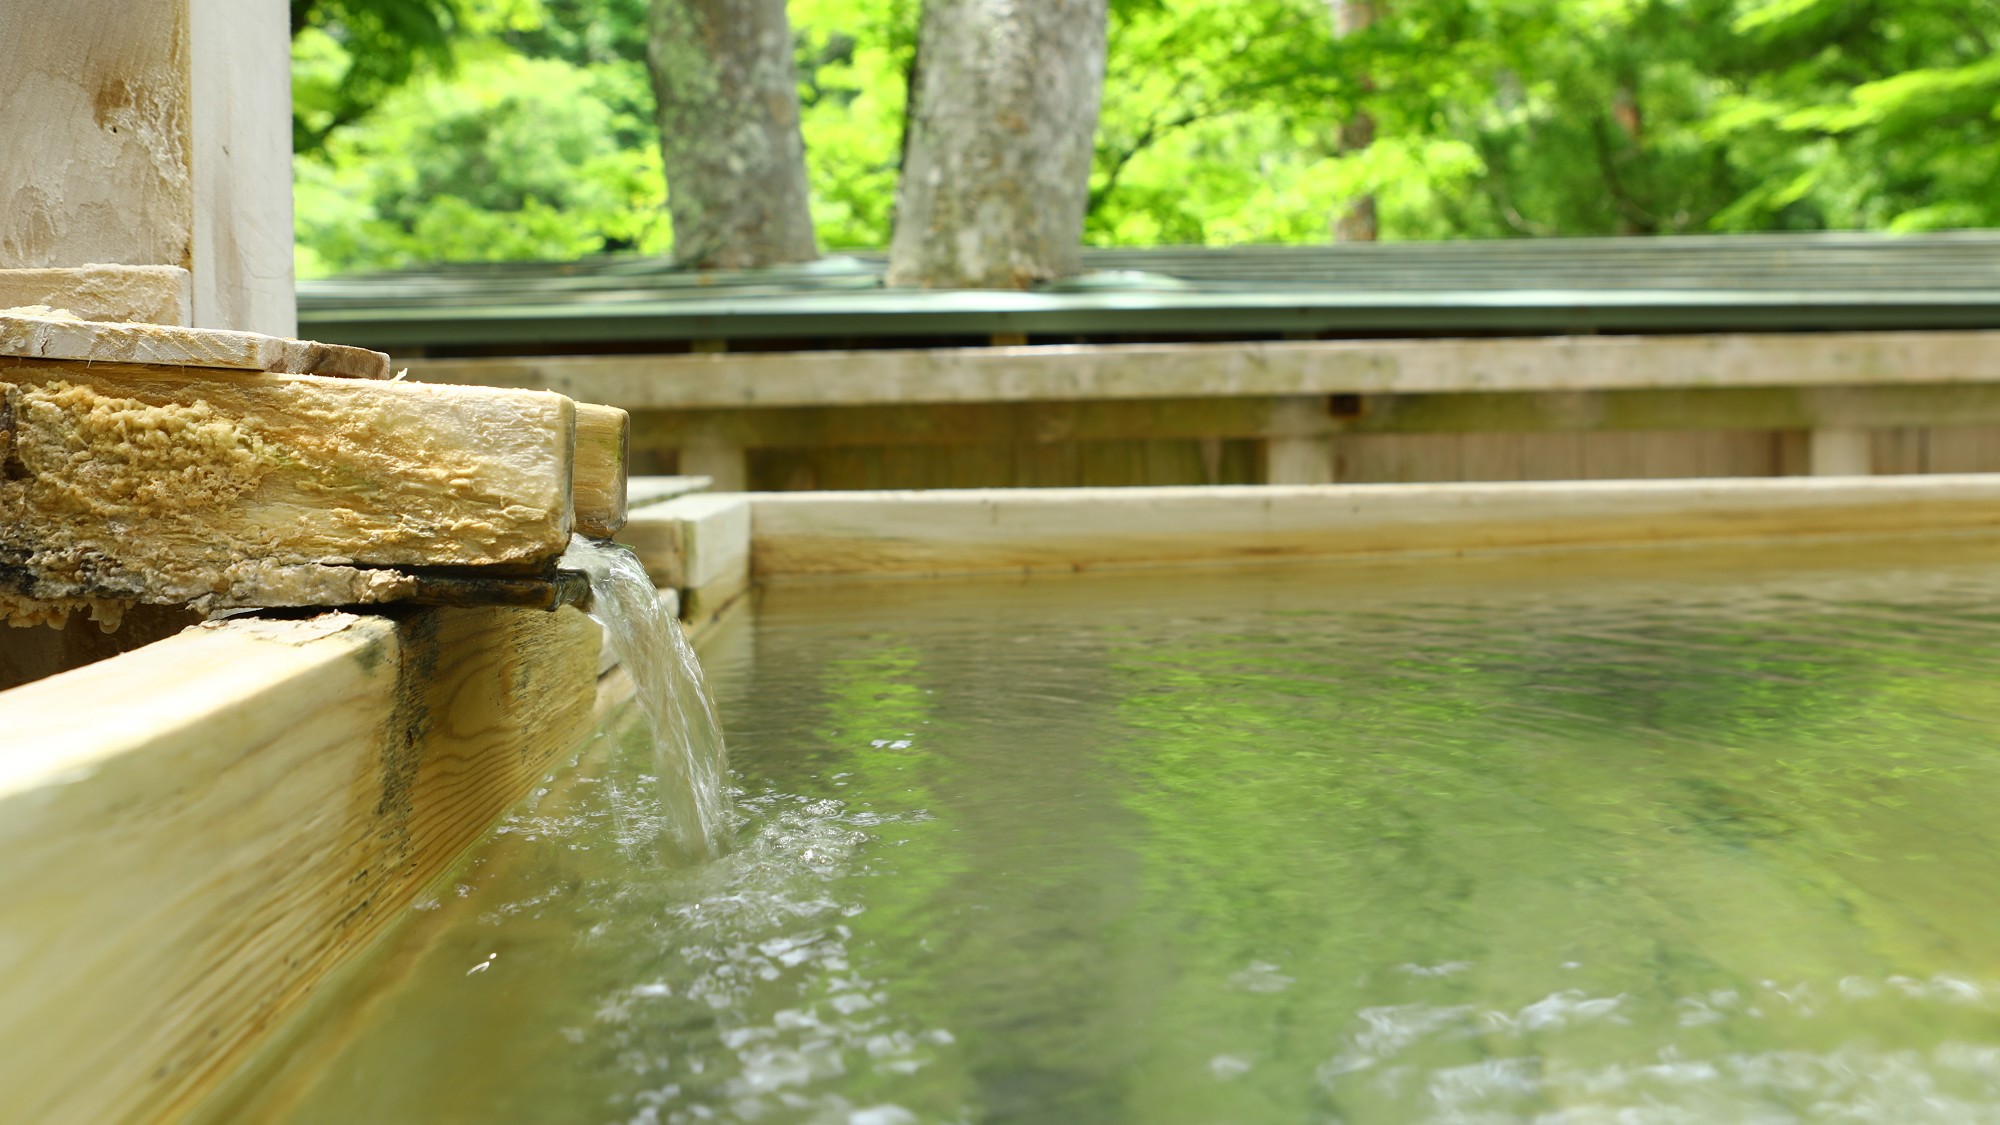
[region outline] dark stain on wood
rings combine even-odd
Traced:
[[[438,612],[417,612],[397,622],[398,668],[393,694],[394,702],[383,740],[380,775],[381,793],[375,812],[380,822],[378,833],[396,866],[408,860],[411,851],[410,824],[414,808],[414,793],[427,742],[435,721],[432,696],[442,655]]]

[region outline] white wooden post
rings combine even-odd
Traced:
[[[191,5],[192,197],[192,323],[195,327],[236,329],[282,336],[296,335],[288,6],[272,0],[181,0]]]
[[[269,0],[65,0],[60,4],[0,4],[0,40],[9,50],[0,75],[0,292],[36,294],[87,316],[150,312],[152,320],[293,335],[288,23],[284,6]],[[174,300],[158,299],[163,268],[185,272]],[[146,298],[105,294],[122,286],[146,288]],[[22,277],[20,270],[64,271]]]

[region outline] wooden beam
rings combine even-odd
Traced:
[[[64,268],[26,269],[0,269],[0,308],[39,306],[63,310],[90,321],[129,321],[168,325],[187,325],[191,317],[191,274],[178,266],[124,266],[92,265]]]
[[[693,428],[674,444],[679,452],[679,475],[708,477],[716,489],[727,492],[743,491],[748,485],[748,465],[746,447],[718,430]]]
[[[0,308],[0,356],[38,359],[164,365],[180,367],[373,379],[388,379],[392,373],[388,355],[370,350],[238,331],[190,328],[155,324],[90,321],[45,308]]]
[[[2000,382],[2000,332],[1947,332],[1548,337],[1477,340],[1301,341],[1207,344],[1093,345],[826,352],[428,360],[412,363],[411,377],[426,381],[546,389],[635,411],[894,404],[1198,398],[1393,393],[1600,391],[1705,387],[1788,387],[1914,383]]]
[[[0,856],[0,950],[0,1082],[10,1119],[94,1122],[181,1119],[344,962],[363,949],[591,729],[599,636],[595,625],[575,610],[432,609],[396,620],[336,613],[297,622],[237,619],[189,631],[154,645],[0,695]]]
[[[411,596],[418,580],[392,567],[476,567],[521,574],[559,556],[569,540],[574,411],[568,399],[545,393],[302,376],[241,374],[218,379],[166,368],[0,359],[0,588],[32,599],[114,599],[213,605],[359,604]]]
[[[682,617],[691,622],[709,619],[746,591],[750,584],[752,508],[749,499],[741,494],[697,493],[635,511],[619,538],[641,556],[655,585],[678,592]]]
[[[572,492],[576,532],[601,539],[611,538],[626,521],[628,508],[627,487],[629,415],[620,409],[577,403],[576,409],[576,436]]]
[[[1917,533],[2000,531],[2000,477],[1963,476],[1286,487],[1146,488],[752,494],[752,573],[759,582],[797,577],[1019,573],[1378,556],[1772,539],[1898,537]]]
[[[694,476],[655,475],[629,478],[627,484],[629,507],[634,509],[660,504],[684,495],[706,491],[711,488],[712,482],[710,478]]]
[[[1720,429],[1760,430],[2000,423],[2000,383],[1831,387],[1719,388],[1578,392],[1474,392],[1325,397],[1317,411],[1298,410],[1299,398],[1263,397],[710,409],[677,411],[645,410],[633,414],[633,448],[663,453],[702,440],[748,449],[1011,442],[1030,445],[1060,442],[1232,438],[1319,438],[1346,433],[1594,432]]]

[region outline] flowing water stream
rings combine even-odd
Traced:
[[[674,614],[662,605],[641,560],[628,548],[578,535],[574,537],[561,565],[587,573],[593,596],[587,612],[605,629],[616,656],[630,678],[652,743],[668,839],[683,860],[698,861],[719,855],[725,841],[729,811],[724,781],[726,753],[720,725],[699,663]]]

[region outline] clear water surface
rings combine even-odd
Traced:
[[[301,1122],[1577,1122],[2000,1121],[2000,553],[1927,549],[1869,557],[1676,555],[973,585],[883,584],[776,590],[707,652],[739,789],[733,852],[695,868],[663,860],[650,754],[631,715],[521,809],[268,1060],[230,1115]]]

